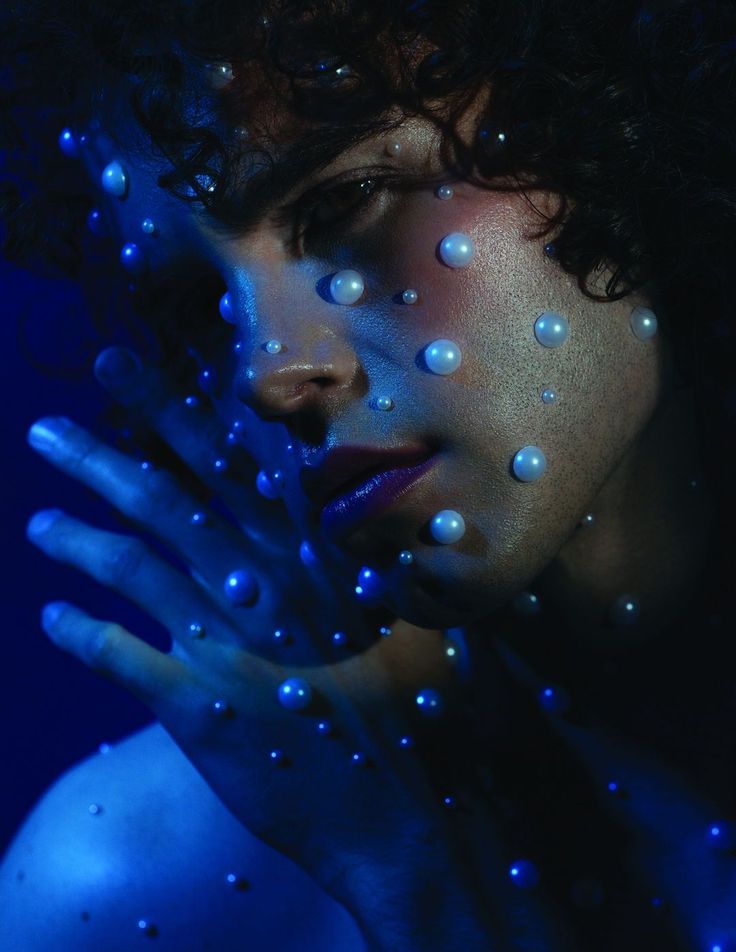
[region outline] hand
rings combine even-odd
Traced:
[[[447,793],[475,796],[461,771],[464,754],[451,720],[423,723],[414,700],[417,689],[430,686],[452,691],[451,676],[445,685],[424,678],[442,666],[442,643],[435,633],[405,630],[422,649],[402,654],[401,689],[397,692],[387,654],[404,649],[376,636],[370,614],[317,569],[308,571],[299,559],[299,541],[285,520],[271,533],[276,520],[242,476],[218,475],[211,466],[219,434],[204,410],[191,410],[153,370],[144,369],[115,389],[131,410],[140,410],[194,473],[215,488],[245,532],[210,508],[206,525],[192,525],[191,516],[202,504],[171,473],[143,467],[72,423],[56,428],[55,440],[32,441],[50,462],[105,497],[122,515],[153,535],[193,570],[189,577],[139,539],[96,529],[66,514],[36,518],[29,524],[29,538],[51,557],[75,566],[134,602],[172,633],[172,652],[164,654],[113,622],[97,620],[67,603],[46,608],[43,625],[55,643],[127,688],[149,706],[226,805],[254,834],[297,862],[336,898],[353,910],[369,888],[375,901],[390,891],[399,906],[402,889],[416,889],[435,876],[449,895],[453,889],[453,864],[460,839],[472,839],[479,847],[493,825],[486,818],[448,811],[441,798]],[[278,703],[279,686],[289,677],[304,677],[314,694],[311,706],[297,714]],[[225,594],[223,581],[236,569],[252,573],[258,592],[253,604],[234,605]],[[335,630],[347,631],[362,650],[355,654],[329,644]],[[272,633],[278,628],[289,632],[293,644],[275,644]],[[320,735],[317,724],[330,720],[333,733]],[[503,868],[498,852],[485,853],[494,857],[494,877]],[[201,626],[204,637],[191,637],[192,622]],[[411,750],[399,743],[408,734],[415,740]]]

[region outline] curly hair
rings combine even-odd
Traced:
[[[553,253],[560,267],[577,278],[581,292],[596,300],[617,299],[645,287],[673,341],[684,380],[695,388],[703,439],[722,438],[736,419],[736,352],[729,282],[736,229],[736,5],[713,0],[589,0],[323,0],[253,0],[247,4],[220,0],[106,0],[22,0],[0,14],[3,81],[0,90],[0,136],[9,156],[0,198],[4,255],[15,262],[47,261],[73,275],[79,273],[85,217],[91,205],[81,178],[76,190],[70,163],[54,145],[60,127],[72,121],[80,128],[107,108],[103,90],[124,87],[149,146],[168,161],[159,183],[183,201],[199,203],[225,222],[238,223],[233,197],[244,164],[268,169],[270,155],[237,136],[253,92],[248,87],[256,66],[283,110],[304,123],[298,146],[305,165],[326,162],[358,138],[391,128],[398,115],[420,114],[439,124],[443,134],[443,158],[450,171],[491,188],[544,188],[562,197],[560,209],[536,237],[554,234]],[[467,102],[488,87],[492,90],[472,148],[463,147],[454,127]],[[191,77],[222,61],[232,64],[234,81],[220,91],[197,89]],[[603,298],[590,291],[590,277],[607,266],[613,271]]]

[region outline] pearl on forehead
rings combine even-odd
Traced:
[[[655,313],[649,308],[638,306],[632,312],[630,318],[630,325],[634,334],[639,340],[644,341],[649,340],[657,334],[658,326],[658,322]]]
[[[561,346],[569,339],[569,323],[564,316],[551,312],[544,312],[537,319],[534,326],[534,331],[536,338],[541,345],[548,348],[555,348]]]
[[[227,290],[221,297],[219,301],[219,311],[222,318],[229,323],[235,323],[235,317],[232,305],[232,300],[229,292]]]
[[[412,305],[417,303],[418,299],[418,292],[413,289],[406,289],[402,294],[402,300],[404,304],[408,305]]]
[[[101,175],[101,186],[104,191],[109,194],[119,198],[125,197],[128,189],[128,177],[125,170],[119,161],[113,160],[105,166]]]
[[[473,260],[475,253],[475,245],[470,237],[460,232],[455,232],[444,237],[439,246],[439,254],[442,261],[451,268],[463,268],[468,266]]]
[[[137,244],[129,242],[122,247],[120,254],[120,261],[124,268],[131,274],[138,275],[144,272],[146,268],[146,259],[144,254]]]
[[[546,471],[546,458],[542,450],[538,447],[531,445],[523,448],[515,455],[513,462],[513,471],[515,476],[522,482],[530,482],[535,481],[541,477]]]
[[[312,690],[308,682],[301,678],[294,677],[287,679],[281,683],[278,689],[278,699],[280,704],[286,709],[292,711],[300,711],[305,709],[310,703],[312,699]]]
[[[434,516],[430,524],[430,531],[433,538],[438,542],[442,544],[452,544],[458,541],[462,538],[466,531],[465,522],[461,514],[453,510],[447,509],[441,511]]]
[[[335,303],[343,305],[351,305],[356,303],[363,295],[365,288],[363,277],[357,271],[350,269],[346,269],[336,273],[332,278],[330,282],[330,293]]]
[[[462,362],[462,352],[456,343],[447,339],[438,339],[427,345],[424,351],[424,360],[427,367],[431,372],[443,376],[452,374],[459,368]]]

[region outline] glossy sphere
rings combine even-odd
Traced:
[[[143,219],[141,223],[141,229],[145,235],[153,235],[156,231],[156,227],[154,221],[149,217]]]
[[[412,552],[408,550],[404,550],[399,553],[399,563],[403,566],[407,566],[413,564],[414,560],[414,556]]]
[[[356,303],[363,295],[365,288],[363,277],[356,271],[351,269],[347,269],[337,272],[332,278],[330,284],[330,293],[335,303],[343,305],[351,305]]]
[[[103,170],[101,174],[101,187],[106,193],[119,198],[123,198],[126,195],[128,187],[128,179],[127,174],[119,161],[113,159]]]
[[[220,299],[219,304],[219,311],[222,318],[229,323],[235,323],[235,317],[232,305],[232,300],[229,292],[225,292]]]
[[[265,347],[266,352],[272,355],[278,354],[282,351],[283,347],[280,341],[273,339],[266,342]]]
[[[408,305],[412,305],[417,303],[418,299],[418,292],[413,289],[406,289],[402,294],[402,299],[404,304]]]
[[[444,264],[452,268],[464,268],[471,264],[475,254],[475,245],[470,237],[460,232],[456,232],[443,237],[439,247],[439,255]]]
[[[614,603],[611,609],[611,619],[613,624],[617,627],[628,627],[634,625],[639,620],[640,608],[638,600],[634,596],[626,594],[619,597]]]
[[[541,345],[548,348],[556,348],[565,344],[569,337],[569,323],[564,316],[551,312],[545,312],[537,318],[534,327],[534,331],[536,338]]]
[[[528,616],[539,614],[541,610],[541,605],[538,596],[528,591],[524,591],[515,596],[512,601],[512,605],[514,609],[519,615]]]
[[[124,245],[121,250],[120,255],[120,261],[124,268],[131,274],[138,275],[145,271],[146,267],[146,261],[145,256],[137,244],[131,242]]]
[[[99,209],[93,208],[89,213],[87,220],[87,227],[91,233],[97,236],[104,234],[104,226],[101,213]]]
[[[540,707],[549,713],[563,713],[570,708],[570,702],[569,697],[565,691],[558,687],[549,686],[541,689],[538,699]]]
[[[289,678],[282,682],[278,689],[278,699],[281,705],[288,710],[293,711],[300,711],[305,709],[310,703],[312,699],[312,691],[308,682],[301,678]]]
[[[347,645],[348,639],[346,633],[342,631],[333,632],[332,639],[333,646],[340,647]]]
[[[224,585],[224,590],[228,599],[232,604],[240,606],[251,604],[256,600],[258,593],[258,586],[255,578],[252,573],[244,569],[233,571],[226,579]]]
[[[556,403],[558,398],[555,390],[551,388],[547,388],[542,392],[541,397],[542,401],[547,405],[552,405]]]
[[[302,562],[308,568],[314,567],[318,565],[319,561],[310,543],[305,539],[300,546],[299,554]]]
[[[442,697],[436,690],[427,688],[420,691],[416,694],[415,702],[418,710],[424,714],[433,717],[439,715],[442,711],[444,707]]]
[[[523,482],[533,482],[540,478],[546,471],[546,457],[540,448],[535,446],[526,446],[519,451],[514,458],[513,463],[513,471],[516,478]]]
[[[376,405],[377,409],[384,411],[389,411],[393,409],[395,405],[393,400],[389,397],[379,397],[376,401]]]
[[[375,601],[380,599],[384,592],[384,584],[381,578],[375,570],[369,567],[365,566],[359,570],[355,591],[359,599],[363,601]]]
[[[436,194],[439,199],[446,201],[452,198],[454,194],[454,191],[452,187],[448,185],[442,185],[437,189]]]
[[[189,626],[189,633],[191,638],[197,639],[201,639],[205,637],[205,629],[200,623],[196,622],[192,622]]]
[[[281,494],[279,487],[276,483],[265,471],[261,470],[257,475],[256,480],[256,487],[259,493],[266,498],[273,500],[279,498]]]
[[[58,138],[58,145],[63,154],[70,158],[76,158],[79,154],[79,149],[77,141],[72,131],[68,128],[64,128],[61,132]]]
[[[630,319],[630,324],[634,334],[639,340],[644,341],[649,340],[657,334],[658,326],[658,322],[656,316],[652,310],[646,307],[638,306],[632,312]]]
[[[455,372],[460,366],[462,362],[462,354],[458,345],[453,341],[446,339],[438,339],[428,345],[424,352],[424,358],[427,368],[433,373],[439,375],[449,375]]]
[[[520,888],[525,889],[530,889],[535,887],[539,881],[539,874],[536,867],[531,861],[525,860],[518,860],[513,863],[509,869],[509,875],[513,883]]]
[[[441,511],[434,516],[430,524],[430,531],[434,539],[441,544],[451,544],[455,543],[461,539],[465,533],[466,529],[463,517],[456,511],[447,509]]]

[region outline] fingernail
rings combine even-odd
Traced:
[[[103,382],[114,384],[125,380],[139,373],[142,368],[140,360],[134,352],[124,347],[115,346],[107,348],[100,353],[95,361],[94,370],[96,376]]]
[[[36,536],[40,535],[49,529],[52,524],[63,514],[61,510],[57,509],[48,509],[37,512],[30,520],[27,527],[27,534],[30,536]]]
[[[33,424],[28,433],[28,442],[32,447],[41,452],[47,452],[51,450],[60,438],[69,428],[73,426],[72,421],[65,417],[45,417]]]
[[[42,608],[41,621],[42,627],[46,630],[54,627],[58,619],[64,611],[66,607],[66,603],[58,601],[49,603]]]

